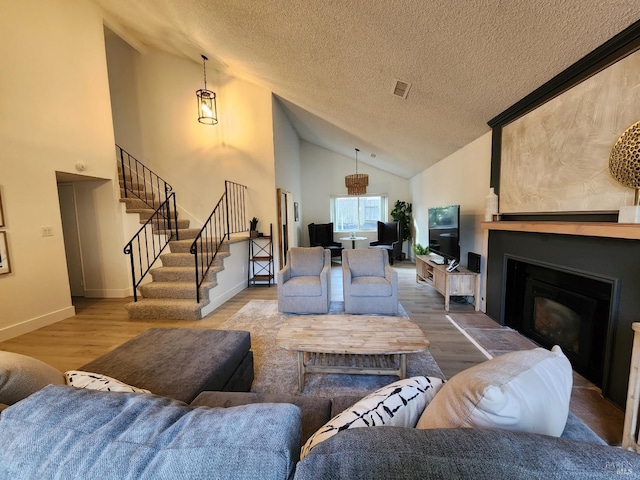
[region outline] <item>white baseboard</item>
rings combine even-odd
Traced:
[[[38,317],[24,321],[18,324],[6,327],[0,329],[0,342],[5,341],[30,332],[73,316],[75,315],[75,307],[72,306]]]
[[[84,296],[87,298],[125,298],[133,295],[132,287],[126,289],[84,289]]]

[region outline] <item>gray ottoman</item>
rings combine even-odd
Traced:
[[[131,385],[149,390],[153,393],[189,403],[203,390],[249,391],[253,380],[253,357],[249,332],[243,331],[213,330],[181,328],[151,328],[121,345],[110,352],[79,368],[81,370],[107,375]]]

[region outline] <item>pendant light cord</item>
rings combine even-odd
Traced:
[[[208,59],[205,55],[201,55],[201,56],[203,59],[203,67],[204,85],[204,90],[208,90],[207,89],[206,83],[207,85],[206,78],[206,60],[208,60]]]

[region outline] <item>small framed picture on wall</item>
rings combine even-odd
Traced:
[[[3,211],[2,198],[2,189],[0,185],[0,227],[4,227],[5,225],[4,215]]]
[[[6,274],[11,272],[9,256],[8,248],[7,243],[6,232],[2,231],[0,234],[0,274]]]

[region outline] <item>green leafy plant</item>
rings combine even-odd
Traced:
[[[410,227],[411,225],[411,221],[412,205],[411,203],[398,200],[395,204],[393,209],[390,214],[394,221],[398,221],[401,225],[401,229],[402,241],[410,240],[412,236]]]
[[[253,217],[250,221],[250,230],[256,230],[258,222],[258,219],[255,217]]]
[[[413,250],[414,254],[419,255],[425,255],[429,253],[429,247],[424,247],[420,244],[418,243],[414,245],[413,246]]]

